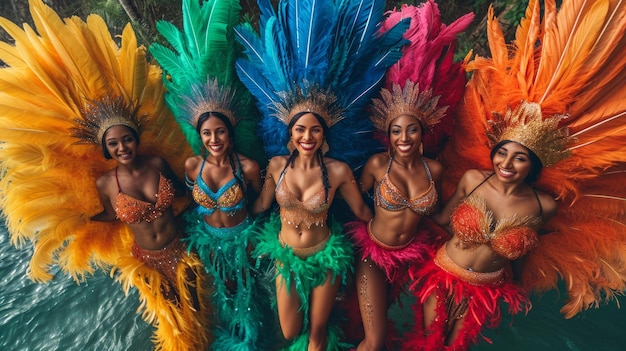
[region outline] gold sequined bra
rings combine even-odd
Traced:
[[[288,188],[284,181],[284,176],[286,172],[286,167],[281,174],[276,186],[275,194],[276,200],[280,208],[280,213],[282,221],[294,225],[297,229],[301,224],[309,228],[314,225],[319,226],[323,226],[326,221],[329,204],[332,200],[332,194],[329,194],[329,200],[324,202],[326,190],[322,189],[304,201],[300,201]]]
[[[122,192],[117,175],[117,167],[115,173],[118,189],[115,208],[116,215],[122,222],[134,224],[144,221],[149,222],[161,217],[164,212],[172,205],[174,197],[174,188],[172,182],[159,173],[159,182],[155,204],[149,202],[137,199]]]
[[[206,183],[202,177],[204,166],[207,160],[204,160],[199,173],[192,188],[192,195],[194,199],[200,206],[198,210],[202,215],[209,216],[213,214],[216,210],[222,211],[231,216],[241,209],[245,208],[245,197],[240,185],[235,177],[219,188],[214,192]],[[236,177],[243,180],[243,175],[241,171],[241,166],[237,157],[239,165]]]
[[[390,158],[389,164],[387,168],[386,172],[381,181],[376,184],[374,191],[374,199],[377,206],[390,211],[400,211],[409,208],[416,213],[422,215],[428,215],[437,203],[438,197],[434,182],[429,169],[423,158],[422,160],[430,182],[429,188],[423,193],[415,197],[410,199],[406,196],[393,184],[389,178],[389,172],[394,158]]]

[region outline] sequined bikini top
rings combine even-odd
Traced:
[[[245,197],[240,185],[235,177],[222,186],[214,193],[202,178],[202,173],[206,160],[204,160],[199,173],[191,190],[195,202],[199,204],[198,211],[203,215],[209,216],[217,210],[223,211],[227,214],[232,216],[238,211],[245,207]],[[242,180],[241,165],[237,157],[238,164],[237,177]]]
[[[415,197],[410,199],[402,193],[391,181],[389,177],[390,169],[394,158],[390,158],[386,172],[380,182],[377,182],[374,188],[374,199],[377,206],[390,211],[400,211],[409,208],[416,213],[422,215],[428,215],[437,203],[438,195],[428,165],[422,157],[423,163],[430,182],[429,188],[423,193]]]
[[[516,259],[525,255],[532,249],[537,246],[539,238],[537,232],[542,222],[541,212],[542,211],[538,196],[535,192],[540,208],[540,216],[515,216],[494,220],[493,212],[487,208],[486,201],[481,197],[472,194],[475,188],[466,198],[462,200],[452,213],[450,225],[454,233],[461,241],[462,247],[469,248],[484,244],[489,245],[497,254],[510,260]]]
[[[172,182],[159,173],[159,183],[156,198],[156,203],[152,203],[135,198],[122,192],[117,175],[117,167],[115,173],[118,189],[118,194],[116,198],[116,203],[114,208],[117,218],[126,223],[135,224],[143,221],[150,222],[161,217],[166,210],[172,205],[174,198],[175,191]]]
[[[280,213],[282,221],[294,225],[297,229],[301,224],[309,228],[314,225],[319,226],[323,226],[326,222],[329,205],[332,201],[332,194],[329,194],[328,201],[325,201],[325,190],[322,189],[304,201],[300,201],[288,188],[286,184],[283,180],[287,167],[281,173],[276,186],[275,197],[280,209]]]

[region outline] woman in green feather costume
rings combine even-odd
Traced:
[[[183,0],[183,33],[169,22],[159,22],[156,27],[170,43],[175,51],[153,43],[150,50],[165,71],[166,101],[173,112],[197,156],[189,158],[185,162],[186,181],[197,206],[184,215],[189,250],[197,251],[207,271],[214,279],[213,301],[216,313],[213,350],[266,350],[272,338],[260,338],[262,327],[273,325],[262,320],[268,316],[262,309],[270,305],[257,302],[269,300],[255,271],[255,264],[248,254],[254,245],[254,222],[248,215],[247,202],[259,193],[261,184],[259,163],[245,154],[255,156],[262,162],[264,157],[254,135],[255,115],[249,93],[236,78],[234,71],[234,61],[238,54],[238,46],[233,39],[233,28],[239,21],[240,7],[238,1],[211,0],[201,4],[196,0]],[[235,146],[249,146],[243,151]]]
[[[338,289],[352,268],[354,252],[338,221],[329,221],[328,210],[335,196],[340,194],[360,221],[369,221],[373,215],[364,202],[350,168],[346,163],[323,156],[328,147],[325,138],[329,125],[336,121],[323,107],[313,101],[306,100],[284,115],[290,135],[289,147],[293,150],[289,156],[275,156],[270,160],[262,192],[252,208],[253,213],[265,212],[276,201],[280,208],[280,215],[275,213],[264,227],[255,254],[268,256],[275,262],[276,278],[276,301],[280,324],[284,337],[288,340],[293,340],[288,350],[339,350],[339,334],[336,326],[328,328],[327,324]]]

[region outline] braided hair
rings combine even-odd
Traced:
[[[289,136],[291,137],[291,131],[296,122],[304,115],[308,114],[312,114],[318,121],[322,127],[325,138],[328,135],[329,129],[324,120],[320,115],[314,112],[303,111],[294,115],[288,125]],[[318,157],[322,174],[322,179],[324,187],[325,195],[325,203],[327,203],[329,195],[330,183],[328,177],[328,173],[327,169],[323,160],[323,155],[320,147],[317,151]],[[295,159],[299,153],[297,149],[294,149],[290,155],[283,171],[289,166],[293,169],[294,165]]]

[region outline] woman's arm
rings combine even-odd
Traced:
[[[270,208],[275,199],[276,180],[280,173],[281,165],[286,162],[280,157],[273,157],[270,161],[266,169],[266,175],[258,197],[251,207],[250,212],[254,215],[264,212]]]
[[[381,154],[378,154],[371,157],[367,162],[364,167],[359,180],[359,186],[361,192],[366,193],[370,191],[374,187],[376,180],[374,173],[375,173],[375,170],[379,168],[381,163]]]
[[[443,227],[447,227],[450,222],[450,217],[454,209],[460,202],[460,201],[466,197],[466,192],[465,190],[470,177],[470,173],[472,170],[465,173],[461,178],[458,184],[455,192],[448,201],[440,212],[434,214],[431,217],[436,223]]]
[[[255,195],[261,193],[261,179],[260,168],[257,162],[251,159],[245,158],[241,155],[240,157],[242,164],[243,172],[246,185],[253,191]]]
[[[103,205],[103,211],[89,218],[94,221],[107,222],[111,222],[117,220],[116,215],[109,196],[107,194],[107,188],[110,186],[109,183],[110,176],[104,175],[99,178],[96,182],[96,185],[98,192],[101,204]]]
[[[365,222],[369,222],[372,218],[372,212],[363,199],[361,191],[358,186],[352,172],[347,164],[337,161],[333,162],[337,171],[332,174],[337,174],[340,179],[340,183],[338,187],[338,190],[356,217]]]

